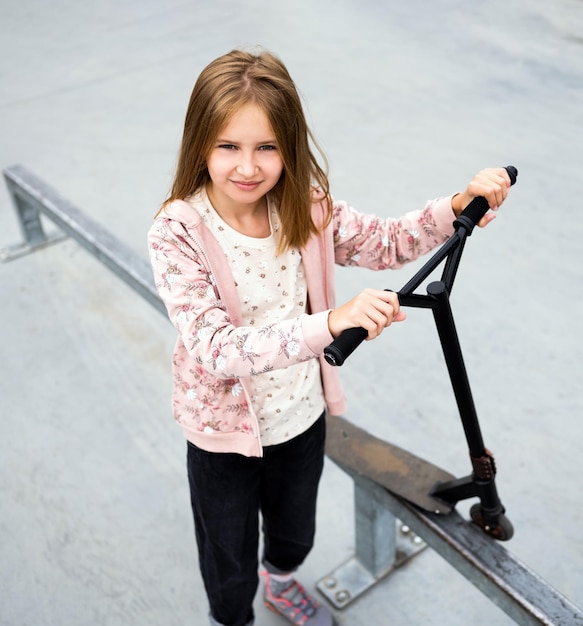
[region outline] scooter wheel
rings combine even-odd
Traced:
[[[483,516],[481,506],[478,502],[470,508],[470,515],[472,522],[479,526],[487,534],[493,538],[500,541],[506,541],[511,539],[514,533],[513,527],[509,519],[504,514],[500,514],[497,518],[495,523],[485,523]]]

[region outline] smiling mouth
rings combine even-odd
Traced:
[[[253,189],[260,185],[261,181],[241,181],[233,180],[232,183],[234,184],[238,187],[242,189]]]

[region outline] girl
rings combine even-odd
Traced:
[[[345,329],[363,326],[372,340],[393,322],[404,320],[396,293],[368,288],[340,307],[334,304],[333,264],[365,266],[375,270],[398,268],[444,242],[453,232],[452,222],[474,196],[485,196],[493,210],[502,204],[511,185],[505,169],[486,169],[475,176],[463,193],[430,202],[423,209],[396,220],[364,215],[331,198],[327,177],[309,146],[314,145],[294,83],[281,61],[269,52],[232,51],[209,64],[197,79],[188,107],[177,169],[171,192],[149,232],[149,248],[157,287],[178,334],[173,360],[173,411],[187,438],[187,464],[200,567],[210,605],[210,621],[213,626],[241,626],[254,624],[253,601],[258,585],[259,511],[262,519],[264,598],[266,605],[296,625],[327,626],[336,623],[326,607],[317,603],[293,577],[313,545],[317,490],[324,462],[325,412],[337,416],[346,409],[336,370],[322,358],[324,348]],[[485,226],[495,215],[489,212],[479,224]]]

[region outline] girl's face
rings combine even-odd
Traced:
[[[218,210],[235,212],[259,208],[264,201],[264,197],[278,182],[283,171],[283,163],[274,133],[264,112],[256,105],[251,103],[244,106],[235,113],[225,127],[220,131],[207,160],[207,167],[210,179],[207,190]]]

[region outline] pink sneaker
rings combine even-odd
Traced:
[[[317,603],[295,579],[291,580],[283,590],[277,596],[272,587],[278,587],[276,581],[271,581],[269,573],[265,571],[261,573],[265,580],[264,601],[266,606],[274,612],[281,615],[296,626],[336,626],[335,620],[326,607]]]

